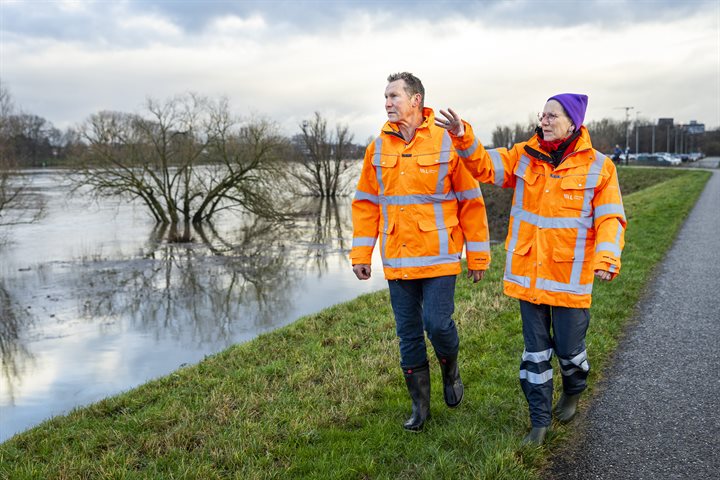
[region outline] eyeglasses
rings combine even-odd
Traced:
[[[562,116],[562,115],[557,114],[553,113],[539,112],[537,115],[539,121],[541,122],[546,119],[547,119],[548,123],[552,123]]]

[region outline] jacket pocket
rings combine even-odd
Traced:
[[[372,164],[377,167],[386,168],[392,168],[396,166],[398,161],[398,155],[394,154],[387,155],[382,154],[373,156]]]
[[[427,154],[423,154],[416,156],[416,161],[419,166],[428,167],[435,165],[444,164],[450,162],[450,152],[436,152],[438,153]],[[444,156],[443,153],[447,153]]]
[[[576,261],[576,258],[574,249],[566,247],[555,247],[553,250],[552,257],[553,261],[557,263],[571,263]]]
[[[584,201],[587,195],[592,195],[593,186],[588,187],[585,176],[570,176],[562,179],[560,185],[562,196],[560,207],[566,209],[577,211],[583,211]]]
[[[430,232],[439,230],[444,229],[451,229],[455,227],[459,224],[459,219],[455,216],[445,219],[444,224],[445,225],[439,226],[435,220],[422,219],[418,221],[418,226],[421,232]]]
[[[533,242],[518,243],[512,248],[506,246],[507,254],[504,280],[521,286],[525,288],[529,288],[531,284],[531,279],[532,271],[530,253]]]

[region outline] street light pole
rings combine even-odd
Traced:
[[[626,137],[625,148],[625,164],[628,165],[629,163],[629,126],[630,128],[629,119],[629,111],[635,107],[631,106],[626,106],[624,107],[616,107],[616,108],[625,110],[626,119],[625,122]]]
[[[636,135],[635,144],[635,150],[636,156],[639,152],[639,127],[638,120],[639,114],[642,112],[636,111],[635,130],[635,137]]]

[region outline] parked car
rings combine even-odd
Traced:
[[[660,166],[674,166],[679,165],[682,163],[680,159],[676,158],[669,154],[661,152],[662,153],[648,154],[637,154],[635,158],[635,162],[637,165]]]

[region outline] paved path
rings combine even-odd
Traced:
[[[578,433],[569,438],[569,451],[559,450],[544,477],[550,479],[659,479],[720,479],[720,172],[715,171],[658,271],[639,307],[640,317],[629,329],[604,380],[598,383],[598,393],[585,413],[576,418]]]

